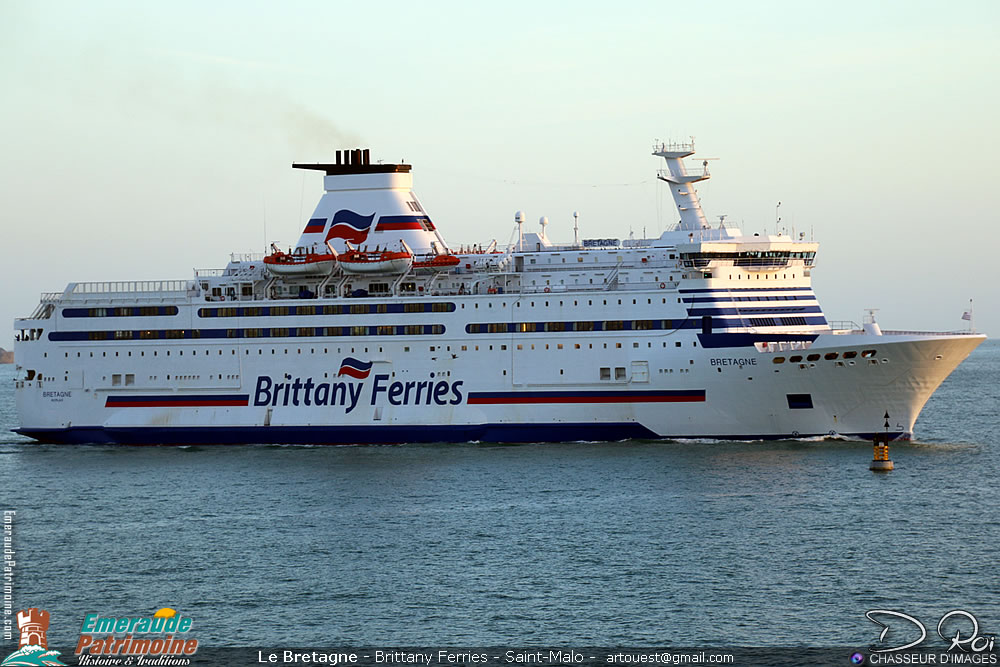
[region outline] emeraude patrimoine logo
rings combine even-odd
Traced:
[[[174,609],[162,608],[150,617],[103,617],[96,613],[90,613],[85,616],[81,628],[81,634],[74,652],[79,658],[79,665],[91,664],[90,656],[185,656],[194,654],[198,648],[198,640],[189,636],[192,625],[192,618],[178,615]]]

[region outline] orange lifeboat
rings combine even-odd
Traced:
[[[329,275],[333,270],[337,262],[336,254],[322,254],[311,252],[303,248],[296,248],[294,252],[285,253],[279,250],[272,244],[272,254],[264,257],[263,262],[270,273],[281,276],[304,276]]]
[[[339,263],[344,272],[350,274],[399,274],[407,272],[413,263],[413,254],[404,249],[400,251],[380,250],[371,251],[351,248],[346,252],[339,254]]]
[[[456,266],[461,262],[460,258],[454,255],[444,254],[427,259],[415,260],[412,267],[416,270],[429,270],[437,272],[442,272],[447,271]]]

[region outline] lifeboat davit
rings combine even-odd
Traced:
[[[428,259],[415,260],[413,263],[414,270],[429,270],[437,272],[442,272],[447,271],[456,266],[461,262],[460,258],[454,255],[446,254],[441,254]]]
[[[351,248],[346,252],[339,254],[339,262],[342,270],[349,274],[401,274],[407,272],[413,263],[413,254],[405,249],[399,251],[379,250],[371,251]]]
[[[295,252],[286,253],[279,250],[272,244],[273,253],[263,258],[267,271],[275,275],[286,276],[305,276],[328,275],[332,272],[337,262],[336,254],[321,254],[310,252],[303,248],[296,248]]]

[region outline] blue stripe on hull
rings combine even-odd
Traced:
[[[297,445],[386,444],[446,442],[507,442],[511,443],[597,441],[615,441],[629,439],[656,439],[777,440],[822,437],[828,433],[804,434],[704,435],[660,436],[636,422],[604,423],[490,424],[434,426],[314,426],[230,427],[135,427],[129,428],[73,427],[66,429],[15,429],[17,433],[45,443],[60,444],[183,445],[205,445],[274,444]],[[910,433],[889,433],[891,440],[910,440]],[[875,433],[851,433],[844,436],[871,440]]]
[[[301,426],[207,427],[72,427],[68,429],[17,429],[18,433],[46,443],[65,444],[124,444],[147,445],[232,444],[380,444],[483,441],[490,442],[545,442],[595,440],[621,440],[635,438],[657,438],[656,434],[639,424],[632,422],[600,423],[482,424],[427,426]]]

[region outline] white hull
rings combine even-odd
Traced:
[[[878,351],[872,359],[773,364],[774,357],[790,353],[762,352],[755,347],[704,349],[695,334],[620,332],[615,336],[568,334],[533,336],[491,335],[435,338],[432,353],[425,339],[362,344],[359,340],[267,341],[231,345],[189,341],[159,347],[155,358],[144,357],[143,374],[130,388],[114,387],[83,367],[61,379],[19,382],[17,402],[23,432],[45,441],[183,442],[368,442],[470,439],[462,436],[480,434],[489,439],[517,441],[646,437],[669,438],[787,438],[834,434],[865,436],[882,428],[884,412],[889,412],[892,437],[909,437],[921,408],[939,383],[983,340],[983,336],[827,335],[815,339],[809,353]],[[366,379],[337,374],[343,359],[353,355],[373,363]],[[394,382],[413,382],[407,396],[390,400],[389,389]],[[600,366],[626,369],[622,379],[600,380]],[[790,408],[788,395],[810,395],[812,408]],[[337,385],[334,400],[314,395],[321,384]],[[438,397],[428,391],[420,382],[448,383]],[[179,407],[166,403],[142,404],[158,396],[184,400]],[[140,355],[142,344],[129,344],[114,350]],[[300,392],[276,388],[277,383],[292,384],[299,378]],[[452,313],[447,330],[460,330]],[[308,406],[304,384],[311,378]]]

